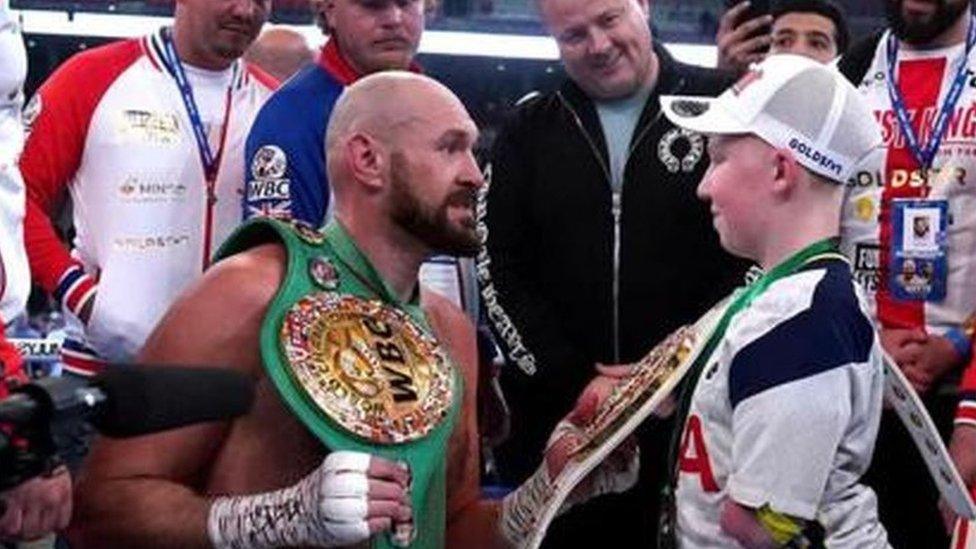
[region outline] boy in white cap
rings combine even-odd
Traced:
[[[681,432],[674,449],[672,529],[664,528],[677,546],[698,548],[804,546],[804,531],[819,524],[828,547],[888,547],[885,530],[878,520],[874,492],[857,482],[870,463],[881,412],[883,373],[881,348],[847,261],[837,248],[844,183],[860,159],[881,142],[873,115],[853,88],[835,70],[798,56],[776,55],[753,67],[738,83],[717,98],[662,97],[663,111],[676,125],[708,135],[711,166],[698,188],[698,196],[710,202],[714,225],[726,250],[758,262],[764,274],[735,294],[723,318],[679,403]]]

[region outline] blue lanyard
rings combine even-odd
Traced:
[[[164,28],[161,33],[162,40],[168,64],[170,65],[175,80],[188,114],[197,144],[206,179],[210,183],[215,182],[219,167],[219,162],[223,147],[223,138],[216,154],[212,151],[206,135],[198,107],[194,98],[192,87],[187,77],[181,62],[178,58],[172,38],[170,29]],[[231,108],[228,99],[226,109]],[[225,115],[225,124],[228,122]]]
[[[965,51],[953,83],[944,103],[941,107],[928,143],[923,146],[911,123],[905,103],[896,81],[895,74],[899,44],[893,33],[889,34],[886,46],[888,62],[888,73],[887,86],[892,105],[900,126],[909,147],[922,169],[929,169],[947,130],[952,114],[965,86],[969,56],[976,42],[976,22],[971,15],[965,47]]]

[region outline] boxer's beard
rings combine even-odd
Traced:
[[[936,10],[931,16],[906,22],[902,9],[904,0],[885,0],[885,15],[893,33],[900,39],[909,44],[916,45],[924,45],[930,42],[951,27],[969,6],[969,1],[938,0]]]
[[[470,223],[452,224],[448,216],[450,207],[463,206],[473,210],[476,200],[476,190],[463,189],[453,192],[437,207],[426,205],[411,184],[409,164],[402,154],[394,153],[391,158],[392,219],[399,225],[422,242],[434,252],[463,257],[471,257],[479,251],[480,243],[473,217]]]

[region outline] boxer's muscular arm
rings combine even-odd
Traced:
[[[460,368],[463,377],[464,391],[461,414],[448,446],[447,482],[447,518],[446,547],[481,547],[488,548],[505,546],[498,532],[498,518],[500,514],[500,502],[480,499],[480,440],[477,417],[477,404],[478,358],[475,330],[467,316],[450,301],[433,293],[422,291],[422,300],[425,311],[439,340],[446,345],[456,366]]]
[[[208,547],[207,519],[210,502],[195,490],[206,481],[208,466],[220,450],[231,424],[224,422],[215,422],[127,440],[100,439],[96,444],[76,485],[76,513],[70,533],[73,547]],[[232,367],[256,375],[260,372],[258,334],[261,321],[284,273],[284,250],[277,246],[265,245],[228,259],[212,268],[175,303],[151,335],[140,356],[142,362]]]

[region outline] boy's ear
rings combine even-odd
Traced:
[[[775,194],[786,196],[793,192],[801,177],[803,168],[789,150],[785,149],[776,149],[774,152],[774,169],[773,190]]]

